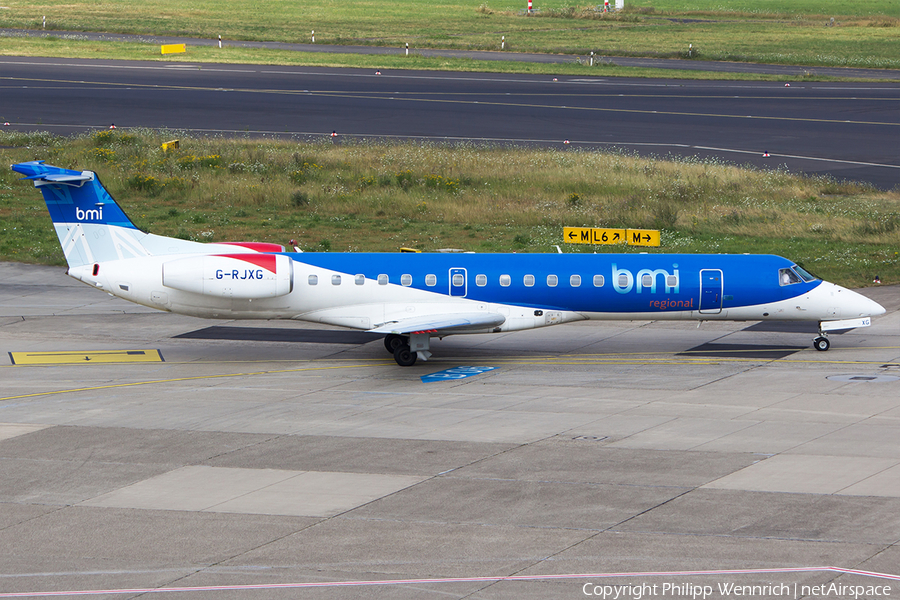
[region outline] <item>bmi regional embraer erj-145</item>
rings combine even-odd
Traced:
[[[430,339],[449,335],[517,331],[587,319],[628,320],[770,320],[818,322],[819,332],[812,345],[818,350],[829,349],[828,331],[868,326],[872,316],[885,313],[884,307],[860,294],[819,279],[784,257],[765,255],[616,254],[324,253],[285,252],[281,245],[266,243],[202,243],[143,233],[129,219],[91,171],[74,171],[34,161],[12,165],[42,192],[66,258],[69,276],[121,298],[160,310],[207,318],[234,319],[295,319],[355,328],[385,335],[384,344],[399,365],[408,366],[430,357]]]

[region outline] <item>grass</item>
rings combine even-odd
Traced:
[[[309,42],[314,29],[317,43],[390,46],[399,48],[408,42],[414,48],[442,48],[499,51],[502,35],[508,50],[545,53],[586,54],[594,50],[598,55],[694,58],[824,66],[900,68],[900,4],[892,0],[871,0],[853,3],[776,0],[728,2],[701,0],[682,4],[667,0],[634,0],[623,13],[610,15],[559,0],[538,1],[534,16],[524,15],[525,2],[468,0],[408,0],[398,3],[363,0],[324,0],[312,3],[270,1],[157,0],[151,3],[136,3],[125,0],[85,0],[62,3],[49,1],[6,0],[9,10],[0,11],[3,26],[41,29],[41,17],[47,15],[47,29],[119,32],[249,40]],[[31,40],[2,44],[7,54],[32,45]],[[329,64],[340,64],[345,57],[329,57]]]
[[[525,74],[653,78],[673,78],[707,80],[774,81],[797,81],[797,75],[774,75],[625,67],[616,65],[614,59],[607,61],[596,60],[593,67],[586,61],[557,64],[477,60],[461,58],[426,57],[413,53],[408,57],[400,55],[374,55],[319,53],[239,48],[190,47],[186,54],[160,56],[159,47],[135,43],[97,42],[56,38],[19,40],[0,37],[0,56],[21,56],[132,60],[210,64],[268,64],[328,67],[345,67],[390,70],[424,70],[437,71],[515,73]],[[824,76],[808,73],[803,76],[803,81],[847,81],[861,78]]]
[[[886,282],[900,282],[900,191],[884,192],[856,184],[819,178],[804,178],[778,171],[765,172],[712,162],[649,160],[622,153],[461,145],[453,147],[411,143],[386,144],[360,141],[335,145],[330,139],[298,141],[266,139],[194,138],[174,132],[118,129],[63,139],[46,133],[0,132],[0,165],[38,158],[62,167],[95,170],[110,191],[140,228],[164,235],[207,241],[253,240],[283,243],[294,238],[305,251],[395,251],[403,245],[428,250],[449,247],[485,252],[553,252],[565,225],[662,229],[663,252],[772,252],[793,258],[824,278],[850,286],[866,285],[877,274]],[[63,265],[63,258],[39,194],[6,167],[0,173],[0,260]],[[640,251],[644,249],[579,246],[566,246],[568,252]],[[176,151],[162,152],[161,142],[180,136],[182,146]]]

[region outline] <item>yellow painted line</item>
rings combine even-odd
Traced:
[[[74,351],[36,352],[8,352],[13,365],[38,365],[116,363],[152,362],[165,362],[159,350],[153,349],[143,349],[141,350]]]
[[[52,395],[109,389],[121,388],[199,380],[240,377],[245,377],[274,374],[293,373],[297,372],[371,367],[380,365],[343,365],[345,366],[310,367],[291,369],[261,371],[255,372],[230,373],[214,375],[206,375],[126,383],[48,391],[5,397],[0,397],[0,401],[4,401]]]

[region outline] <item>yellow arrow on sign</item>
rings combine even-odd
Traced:
[[[159,350],[114,350],[110,351],[67,351],[45,352],[8,352],[13,365],[71,364],[146,362],[165,362]]]
[[[660,246],[660,230],[627,229],[628,244],[638,246]]]
[[[564,242],[569,243],[596,244],[617,244],[626,242],[626,229],[620,229],[594,228],[570,227],[564,227]]]

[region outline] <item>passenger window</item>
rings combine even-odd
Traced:
[[[648,274],[643,274],[642,279],[641,285],[644,287],[652,287],[654,284],[654,280],[652,275]]]
[[[557,286],[558,282],[558,278],[557,275],[552,275],[552,274],[547,276],[547,284],[549,287],[553,287]]]
[[[487,278],[486,275],[482,274],[477,274],[476,277],[475,281],[477,286],[482,287],[486,286],[487,282]]]
[[[314,274],[310,274],[308,278],[308,284],[313,286],[318,284],[318,276]]]
[[[596,287],[603,287],[604,285],[604,276],[602,275],[594,275],[593,280],[593,285]]]
[[[355,277],[355,284],[358,285],[364,285],[365,281],[365,275],[363,274],[357,274]]]
[[[675,275],[668,275],[666,281],[666,286],[670,288],[673,288],[678,286],[678,277]]]
[[[573,287],[580,287],[581,283],[581,276],[576,274],[574,274],[570,276],[570,286]]]
[[[377,278],[377,283],[380,285],[387,285],[389,282],[389,278],[387,274],[379,274]]]
[[[453,275],[452,280],[452,285],[456,287],[459,287],[464,285],[464,278],[462,274],[457,273]]]
[[[409,274],[405,274],[401,275],[401,285],[404,286],[411,286],[412,284],[412,276]]]
[[[500,276],[500,285],[504,287],[506,287],[510,286],[511,282],[511,280],[510,275],[506,274],[504,274]]]
[[[332,276],[331,280],[333,285],[340,285],[341,283],[341,275],[335,275]]]
[[[788,268],[779,270],[779,281],[781,286],[788,285],[798,283],[801,281],[800,277],[792,270]]]
[[[432,274],[428,274],[425,278],[425,282],[426,286],[435,286],[436,284],[436,275]]]
[[[621,288],[627,288],[629,284],[629,279],[628,275],[623,273],[624,274],[619,274],[618,279],[618,286]]]
[[[523,277],[523,282],[526,287],[530,287],[534,286],[535,280],[535,279],[534,275],[528,274]]]

